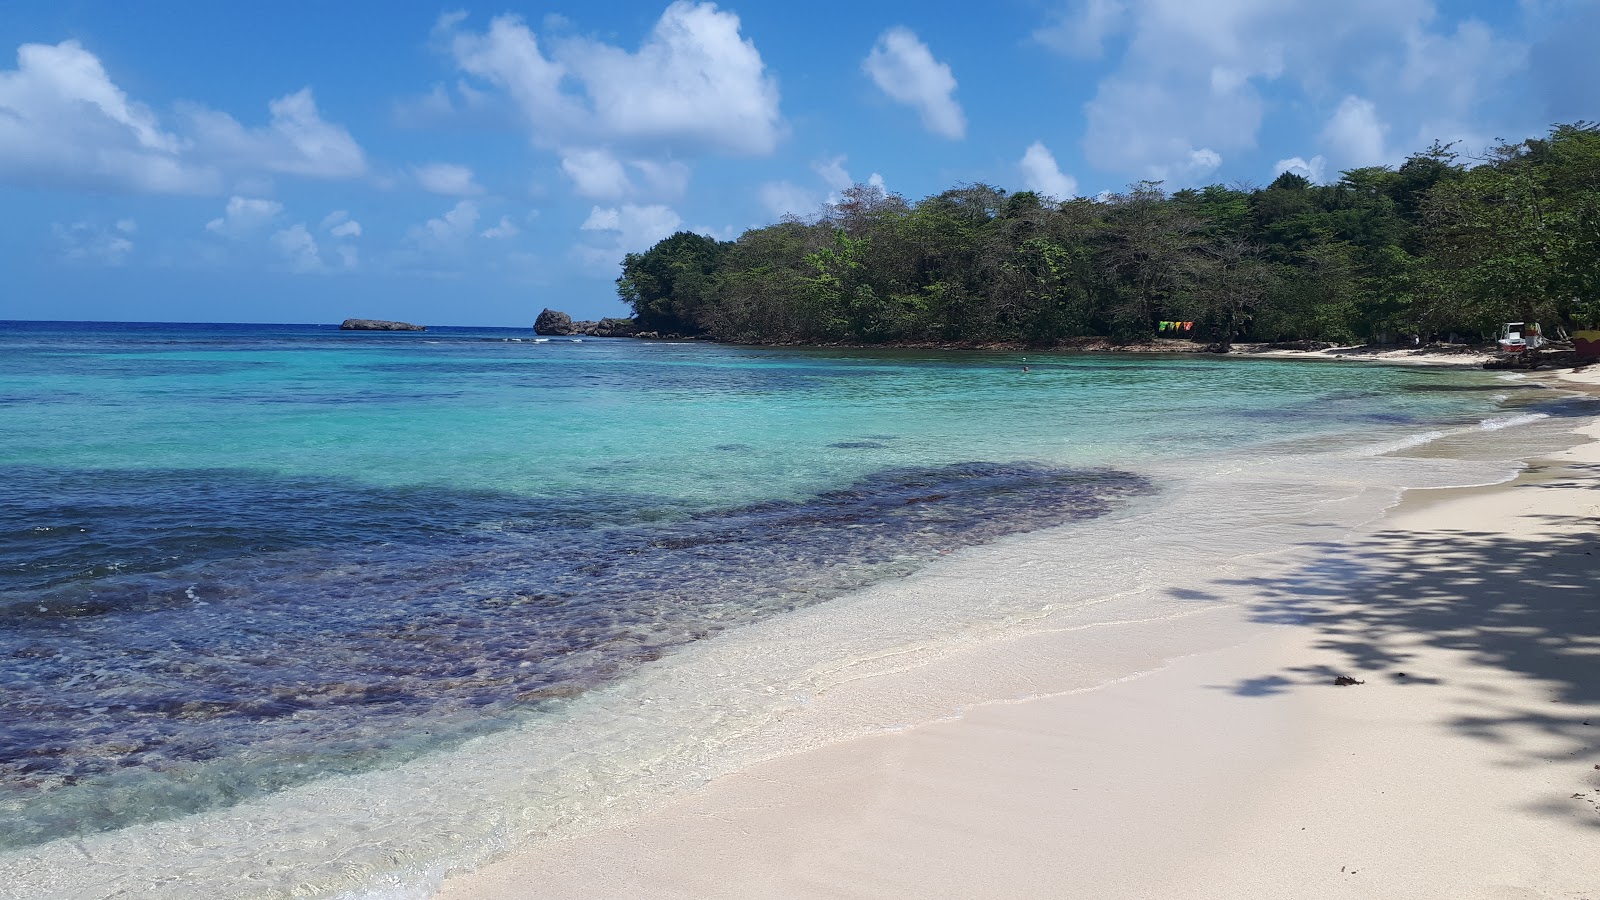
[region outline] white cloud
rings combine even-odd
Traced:
[[[739,154],[764,155],[773,151],[780,136],[777,87],[754,44],[741,36],[739,16],[708,3],[678,2],[669,6],[636,54],[603,44],[579,41],[564,52],[592,100],[597,124],[607,134],[647,140],[682,140]]]
[[[25,184],[149,193],[213,193],[221,187],[220,174],[183,158],[183,140],[164,129],[149,108],[132,100],[112,82],[97,57],[70,39],[57,45],[22,44],[17,51],[18,69],[0,71],[0,180]]]
[[[520,228],[507,216],[502,216],[498,224],[481,232],[481,237],[491,239],[508,239],[514,237],[520,233]]]
[[[1077,183],[1074,178],[1061,172],[1053,155],[1042,142],[1036,141],[1026,149],[1020,163],[1023,183],[1028,189],[1056,199],[1071,199],[1077,195]]]
[[[131,235],[137,233],[138,229],[137,221],[131,219],[120,219],[115,224],[115,229],[124,234]]]
[[[584,223],[580,226],[580,230],[589,231],[605,231],[620,230],[620,211],[616,208],[603,208],[595,205]]]
[[[1034,39],[1052,48],[1075,57],[1088,59],[1102,57],[1106,39],[1124,29],[1127,23],[1128,3],[1123,0],[1075,0],[1058,13],[1052,16],[1049,24],[1036,30],[1033,35]]]
[[[710,4],[679,1],[669,5],[636,52],[582,38],[557,37],[547,48],[518,16],[496,17],[484,33],[456,31],[457,23],[447,23],[450,51],[460,69],[499,88],[514,101],[536,144],[547,148],[620,142],[675,146],[743,155],[766,155],[774,150],[782,134],[778,89],[754,44],[741,36],[739,16]]]
[[[135,232],[130,219],[117,222],[115,232],[83,220],[66,227],[58,223],[52,225],[52,234],[58,246],[61,259],[69,263],[90,265],[119,266],[125,263],[134,249],[134,244],[127,236]]]
[[[606,150],[600,149],[571,150],[564,154],[560,165],[563,171],[573,183],[574,191],[581,196],[596,198],[611,198],[620,197],[632,192],[633,187],[621,162]]]
[[[851,186],[853,182],[849,173],[843,166],[847,156],[841,155],[824,161],[813,164],[812,168],[824,182],[831,191],[841,191]]]
[[[613,239],[604,245],[580,244],[574,249],[577,255],[592,266],[598,267],[618,264],[625,253],[645,250],[662,239],[683,229],[683,222],[677,213],[667,206],[657,204],[647,205],[622,204],[618,207],[593,207],[589,216],[580,227],[581,231],[602,233]]]
[[[917,110],[925,127],[934,134],[951,139],[960,139],[965,136],[966,122],[962,109],[953,97],[957,84],[949,66],[935,59],[926,45],[909,29],[896,26],[882,33],[863,64],[863,69],[880,89],[892,99]]]
[[[1190,152],[1179,168],[1179,173],[1188,180],[1203,178],[1216,171],[1222,164],[1222,156],[1209,148],[1199,148]]]
[[[1324,133],[1325,145],[1313,148],[1332,170],[1367,164],[1395,164],[1405,150],[1420,149],[1436,138],[1480,146],[1493,134],[1540,127],[1517,106],[1518,75],[1528,67],[1528,45],[1469,17],[1442,15],[1434,0],[1349,0],[1334,7],[1312,0],[1215,0],[1204,4],[1178,0],[1065,0],[1034,37],[1061,52],[1081,57],[1100,55],[1114,36],[1123,49],[1086,107],[1085,158],[1095,168],[1142,177],[1188,179],[1203,177],[1211,159],[1255,149],[1269,114],[1304,109],[1339,121]],[[1405,135],[1383,132],[1384,121],[1416,123]],[[1359,97],[1370,109],[1346,108],[1349,96]]]
[[[473,170],[467,166],[445,163],[431,163],[414,168],[414,175],[418,183],[423,189],[433,193],[450,196],[474,196],[484,193],[483,188],[475,182]]]
[[[765,182],[759,189],[759,197],[764,207],[773,218],[780,218],[791,215],[806,218],[816,215],[824,202],[824,198],[817,193],[787,181]]]
[[[786,211],[774,215],[791,214],[806,216],[816,212],[819,204],[813,198],[815,194],[786,182],[774,182],[763,186],[763,200],[770,210],[781,208]],[[842,192],[857,183],[845,166],[846,156],[841,155],[812,163],[812,169],[830,190],[821,203],[834,204],[840,201]],[[880,173],[872,172],[864,183],[886,192],[885,180]]]
[[[205,230],[224,236],[241,237],[258,229],[275,219],[283,210],[283,205],[277,201],[261,198],[249,198],[235,195],[229,199],[223,216],[209,221],[205,226]]]
[[[628,165],[639,173],[653,195],[675,198],[681,197],[686,191],[692,173],[686,164],[675,160],[659,161],[644,159],[629,160]]]
[[[1368,100],[1354,96],[1346,96],[1320,135],[1335,157],[1348,168],[1385,164],[1390,158],[1384,142],[1389,127],[1379,119],[1375,106]]]
[[[359,267],[359,251],[352,244],[336,244],[332,246],[333,255],[337,257],[338,266],[333,266],[324,257],[322,250],[309,228],[303,223],[298,223],[271,235],[270,243],[278,252],[290,271],[303,274],[325,273],[340,268],[351,270]]]
[[[347,210],[335,210],[327,215],[320,224],[320,228],[339,238],[348,238],[359,237],[363,232],[362,226],[351,218]]]
[[[656,197],[676,199],[686,191],[691,174],[688,165],[674,160],[630,159],[625,164],[606,149],[592,148],[566,151],[562,157],[561,168],[571,181],[575,193],[581,196],[602,199],[614,199],[641,193],[641,189],[626,171],[631,168],[642,180],[643,192]]]
[[[264,127],[246,128],[226,113],[198,107],[187,107],[186,111],[197,154],[240,167],[318,178],[350,178],[366,173],[365,155],[346,128],[322,120],[310,87],[269,102],[270,122]]]
[[[1326,165],[1326,159],[1321,155],[1315,155],[1308,160],[1298,156],[1280,160],[1275,164],[1273,172],[1275,178],[1287,172],[1291,172],[1317,184],[1325,183]]]
[[[22,44],[17,51],[18,69],[0,71],[0,180],[55,187],[147,193],[218,193],[228,173],[277,172],[314,177],[352,177],[366,171],[363,151],[343,127],[322,121],[309,88],[269,102],[270,124],[248,130],[228,114],[194,105],[182,106],[178,129],[166,127],[147,106],[131,99],[110,78],[99,58],[73,40],[54,45]]]
[[[323,270],[324,266],[317,243],[303,223],[298,223],[286,229],[276,232],[271,239],[272,244],[280,253],[292,271],[303,273],[317,272]]]
[[[478,206],[470,200],[462,200],[438,218],[429,219],[421,226],[412,230],[413,238],[424,244],[442,248],[457,245],[474,233],[479,214]]]

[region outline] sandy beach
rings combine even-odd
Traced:
[[[1040,691],[1024,700],[990,689],[952,717],[766,759],[643,813],[445,880],[439,898],[784,897],[1587,898],[1600,891],[1600,573],[1600,442],[1535,460],[1515,482],[1487,488],[1409,492],[1398,507],[1316,556],[1224,571],[1185,589],[1199,599],[1227,599],[1195,617],[1108,624],[1103,674],[1091,688]],[[1004,641],[835,690],[813,712],[823,719],[866,694],[968,689],[976,696],[1013,662],[1012,683],[1066,645],[1040,635]],[[1070,665],[1092,670],[1101,660],[1080,646]],[[1579,372],[1565,378],[1594,386],[1600,378]],[[1600,441],[1600,422],[1580,431]]]

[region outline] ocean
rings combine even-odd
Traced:
[[[425,897],[440,875],[704,782],[746,758],[843,667],[1008,629],[1093,607],[1162,615],[1182,578],[1242,557],[1329,541],[1381,513],[1407,488],[1486,484],[1511,477],[1521,458],[1566,444],[1572,417],[1594,415],[1594,403],[1512,376],[1462,370],[1197,356],[763,348],[534,335],[526,329],[431,328],[425,333],[341,332],[334,326],[0,322],[0,897]],[[1029,575],[1023,562],[989,580],[1007,590],[952,590],[865,616],[856,598],[1044,535],[1070,580]],[[772,629],[804,613],[809,636],[774,642]],[[904,713],[839,731],[903,726]]]

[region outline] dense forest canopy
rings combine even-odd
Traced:
[[[724,242],[689,232],[675,233],[644,253],[627,254],[617,289],[643,329],[741,342],[1013,342],[1044,345],[1083,335],[1138,341],[1155,335],[1162,321],[1194,321],[1187,336],[1227,346],[1236,340],[1367,340],[1383,334],[1488,336],[1504,320],[1542,321],[1547,328],[1600,325],[1600,125],[1581,122],[1554,127],[1546,137],[1496,146],[1484,158],[1463,162],[1452,146],[1436,144],[1397,167],[1355,168],[1326,186],[1286,172],[1265,188],[1212,186],[1168,193],[1159,182],[1139,182],[1120,195],[1066,201],[982,184],[960,186],[915,203],[875,187],[857,184],[811,220],[791,218]]]

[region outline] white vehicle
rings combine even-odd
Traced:
[[[1538,348],[1546,344],[1539,323],[1510,322],[1503,325],[1497,344],[1501,352],[1517,353]]]

